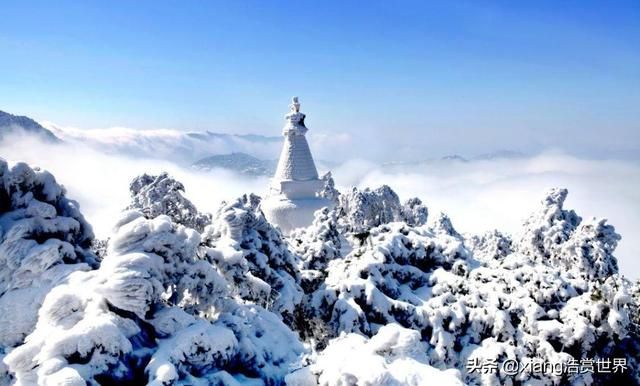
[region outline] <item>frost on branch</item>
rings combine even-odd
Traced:
[[[633,384],[639,378],[635,358],[638,352],[638,339],[629,334],[631,309],[630,283],[617,275],[617,266],[612,254],[619,236],[601,220],[582,222],[575,213],[561,208],[566,192],[555,190],[543,201],[543,205],[526,223],[521,240],[515,246],[509,237],[496,231],[465,240],[453,227],[445,215],[438,216],[426,227],[413,228],[399,222],[370,229],[369,243],[328,264],[328,274],[322,285],[310,297],[312,303],[307,309],[316,312],[308,317],[323,321],[331,338],[348,331],[372,337],[391,322],[418,332],[425,343],[430,364],[440,369],[455,368],[461,371],[466,384],[505,384],[514,378],[500,372],[494,374],[468,373],[466,366],[468,359],[495,360],[499,363],[508,358],[520,361],[567,362],[574,359],[628,357],[630,370],[624,374],[575,375],[569,380],[566,375],[522,373],[517,380],[521,382],[537,381],[543,384],[605,384]],[[314,341],[323,343],[319,335]]]
[[[493,231],[488,231],[481,235],[471,235],[466,241],[467,246],[471,249],[475,258],[480,261],[489,266],[493,266],[495,264],[499,264],[502,260],[513,252],[513,242],[510,236],[495,230]]]
[[[326,172],[322,177],[321,175],[321,179],[324,185],[322,190],[319,195],[322,197],[327,199],[337,204],[339,201],[340,192],[335,188],[335,183],[333,178],[331,172]]]
[[[49,172],[33,169],[21,162],[10,166],[0,158],[0,357],[5,350],[22,342],[26,335],[32,331],[36,323],[37,312],[46,294],[70,273],[76,270],[86,270],[97,265],[97,258],[90,250],[93,237],[92,229],[79,211],[77,202],[67,198],[64,187],[58,184]]]
[[[300,270],[303,277],[303,286],[306,292],[310,292],[313,286],[314,290],[326,275],[326,269],[329,262],[333,260],[341,257],[341,250],[343,242],[346,242],[341,235],[338,224],[335,211],[324,208],[322,210],[316,211],[313,223],[310,227],[297,229],[290,236],[290,242],[293,249],[300,258]]]
[[[426,316],[418,308],[427,292],[432,271],[440,268],[443,272],[454,271],[464,275],[468,270],[466,260],[469,255],[461,240],[456,237],[446,234],[437,235],[433,229],[413,228],[401,223],[393,223],[370,229],[371,243],[357,249],[343,259],[331,261],[328,267],[328,275],[323,286],[313,296],[311,309],[322,319],[328,322],[335,337],[341,332],[359,332],[366,335],[375,334],[380,327],[389,323],[397,323],[407,328],[413,328],[420,331],[426,328]]]
[[[341,222],[346,231],[357,233],[366,232],[369,228],[396,221],[402,221],[412,226],[419,226],[426,223],[428,213],[427,209],[418,198],[409,199],[404,205],[400,203],[398,195],[386,184],[374,190],[353,188],[352,191],[339,196],[339,202],[336,209]]]
[[[130,184],[131,203],[128,208],[138,210],[144,214],[146,218],[153,218],[163,214],[171,217],[172,221],[197,230],[201,232],[205,226],[211,223],[211,217],[207,214],[199,213],[195,206],[187,199],[182,195],[185,189],[182,183],[172,178],[166,172],[156,176],[144,174],[135,178]]]
[[[200,236],[194,230],[172,222],[168,216],[161,215],[153,219],[145,219],[140,212],[130,211],[124,213],[111,240],[106,257],[98,270],[72,274],[66,283],[55,288],[50,292],[40,310],[38,324],[25,343],[8,354],[4,360],[20,384],[30,384],[36,381],[61,380],[78,383],[83,380],[93,384],[174,384],[178,385],[211,384],[230,377],[255,377],[274,381],[283,378],[303,350],[294,333],[285,326],[277,316],[259,307],[238,304],[229,293],[227,283],[214,266],[198,257],[196,250],[200,243]]]
[[[517,247],[518,251],[536,261],[569,271],[573,274],[590,280],[603,279],[618,272],[617,261],[613,254],[620,237],[615,231],[613,226],[606,224],[606,220],[600,220],[592,219],[584,222],[573,210],[564,210],[563,205],[568,193],[566,189],[555,189],[550,191],[542,203],[541,209],[535,213],[525,222],[524,231]]]
[[[260,305],[280,315],[289,324],[295,308],[302,300],[302,290],[300,286],[300,276],[297,257],[290,251],[280,232],[266,220],[259,208],[260,198],[254,195],[245,195],[231,204],[224,203],[216,214],[212,225],[206,228],[203,234],[203,245],[202,252],[208,260],[217,266],[231,286],[233,294],[246,301]]]

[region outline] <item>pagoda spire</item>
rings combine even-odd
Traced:
[[[306,181],[311,180],[318,179],[318,173],[307,141],[305,136],[308,130],[304,122],[306,115],[300,112],[300,105],[298,97],[293,97],[290,107],[290,111],[285,117],[286,123],[282,133],[285,139],[274,178],[276,180]]]
[[[318,178],[318,173],[306,137],[308,129],[305,125],[305,115],[300,110],[300,103],[298,97],[293,97],[290,106],[290,112],[285,115],[285,125],[283,129],[284,143],[275,174],[271,182],[269,193],[261,205],[264,213],[269,221],[279,226],[285,234],[296,228],[309,226],[312,222],[315,211],[324,207],[332,207],[332,202],[319,196],[324,186],[323,181]]]

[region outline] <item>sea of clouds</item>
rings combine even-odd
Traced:
[[[364,160],[353,159],[336,166],[332,172],[338,188],[344,190],[353,186],[374,188],[384,184],[391,186],[403,200],[413,196],[421,198],[433,213],[441,211],[449,215],[459,232],[478,233],[495,228],[516,235],[523,219],[537,207],[546,190],[552,187],[564,187],[570,189],[566,205],[583,217],[605,217],[623,237],[616,252],[622,274],[633,279],[640,278],[640,245],[635,238],[640,232],[640,163],[632,161],[580,159],[554,150],[534,156],[470,161],[436,161],[391,165],[382,165]],[[245,193],[265,194],[269,179],[244,177],[224,170],[216,170],[206,173],[192,170],[165,159],[156,159],[135,154],[107,153],[79,144],[46,144],[27,137],[11,137],[0,143],[0,157],[13,162],[23,161],[50,171],[67,189],[69,196],[80,203],[82,211],[93,226],[98,237],[107,237],[118,214],[129,202],[128,185],[132,178],[143,173],[156,174],[165,170],[185,185],[186,195],[200,210],[214,212],[222,200],[231,200]]]

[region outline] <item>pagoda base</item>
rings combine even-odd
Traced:
[[[281,194],[268,197],[263,200],[261,204],[261,208],[266,217],[269,222],[278,226],[284,235],[288,236],[294,229],[298,228],[307,227],[312,224],[315,211],[326,207],[333,208],[333,202],[327,199],[318,197],[306,198],[289,198]]]

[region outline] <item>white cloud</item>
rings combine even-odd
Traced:
[[[623,238],[616,252],[622,273],[633,278],[640,278],[640,244],[634,238],[640,231],[640,165],[625,161],[585,160],[558,153],[547,153],[536,157],[477,161],[467,163],[435,161],[403,166],[383,167],[364,160],[349,160],[332,171],[339,188],[389,185],[404,199],[414,196],[420,197],[429,207],[431,212],[441,211],[448,214],[460,232],[479,232],[495,228],[511,233],[517,232],[523,219],[536,208],[545,191],[551,187],[567,187],[570,193],[566,206],[585,218],[592,216],[608,218]],[[70,197],[80,202],[82,210],[100,237],[107,236],[118,211],[124,208],[129,201],[128,184],[133,177],[142,173],[158,173],[165,170],[185,184],[187,196],[200,210],[214,212],[223,199],[230,200],[250,191],[261,195],[267,190],[268,178],[253,179],[241,177],[222,170],[206,174],[183,168],[165,160],[109,155],[78,145],[46,145],[30,140],[22,139],[0,143],[0,156],[11,161],[25,161],[51,171],[61,183],[66,186]]]
[[[640,233],[640,220],[637,215],[640,211],[640,165],[632,162],[605,160],[587,160],[556,153],[549,153],[529,158],[463,162],[435,162],[383,168],[360,161],[346,163],[332,172],[340,188],[347,186],[374,187],[387,183],[404,199],[414,196],[421,198],[432,212],[441,211],[448,214],[459,231],[477,233],[496,228],[514,234],[518,232],[522,222],[538,205],[546,190],[552,187],[564,187],[570,190],[565,208],[573,209],[584,218],[593,217],[606,217],[623,237],[616,251],[622,273],[631,278],[640,278],[640,245],[634,237]]]
[[[74,145],[48,145],[32,139],[22,138],[13,138],[0,144],[0,156],[12,162],[24,161],[33,166],[38,166],[53,173],[57,181],[66,187],[69,197],[79,202],[82,212],[92,225],[99,238],[109,235],[118,212],[129,204],[129,183],[134,177],[143,173],[155,174],[166,171],[185,185],[186,195],[201,211],[215,212],[222,200],[234,199],[247,192],[262,194],[267,185],[267,178],[259,179],[244,178],[223,170],[216,171],[206,174],[181,167],[165,160],[142,158],[133,158],[120,155],[108,155],[85,147]]]

